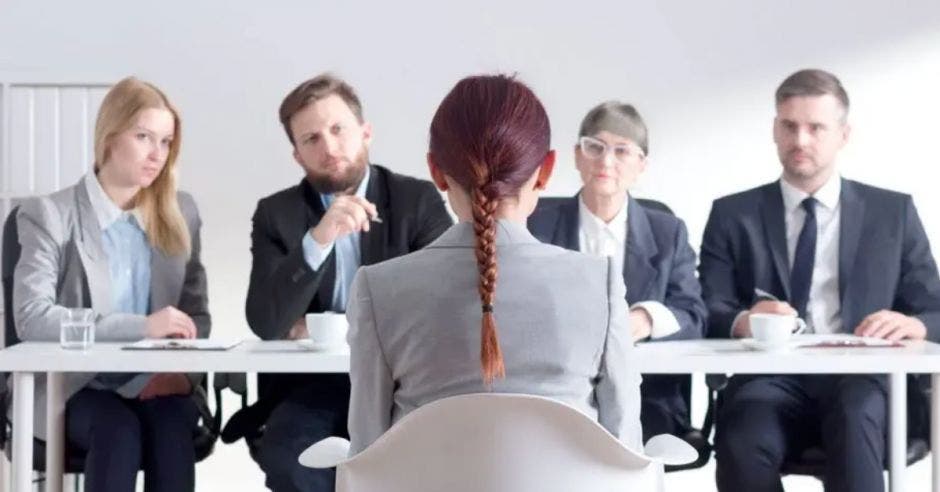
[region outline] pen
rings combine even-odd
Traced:
[[[754,293],[755,297],[759,300],[764,300],[775,301],[779,302],[778,298],[772,294],[759,288],[754,287]]]

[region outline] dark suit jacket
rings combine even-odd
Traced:
[[[682,221],[670,213],[643,206],[633,197],[628,197],[627,224],[628,231],[623,276],[627,288],[626,299],[630,305],[644,301],[657,301],[666,306],[679,322],[680,329],[677,333],[656,340],[670,340],[702,338],[705,325],[706,310],[700,294],[700,285],[695,276],[695,254],[688,242],[686,227]],[[528,219],[529,228],[539,240],[573,250],[579,250],[579,213],[578,196],[559,198],[540,198],[536,211]],[[644,399],[653,399],[669,413],[675,416],[688,427],[688,405],[681,395],[681,386],[684,376],[656,376],[644,376],[641,392]]]
[[[849,333],[868,315],[883,308],[919,317],[928,328],[928,339],[940,342],[940,277],[924,230],[910,196],[843,179],[840,198],[839,283],[843,331]],[[747,309],[755,302],[754,287],[768,291],[783,300],[789,299],[790,294],[783,198],[778,181],[719,199],[714,202],[704,233],[701,251],[700,278],[709,315],[708,336],[729,338],[732,320],[741,311]]]
[[[284,339],[294,322],[309,312],[329,311],[332,304],[336,262],[332,252],[316,272],[304,260],[301,243],[303,236],[316,225],[325,212],[320,196],[305,179],[297,185],[261,199],[253,216],[252,243],[252,267],[246,305],[246,316],[251,330],[264,340]],[[383,223],[371,223],[369,231],[361,234],[361,266],[369,265],[421,249],[450,227],[453,223],[439,194],[431,183],[394,173],[379,165],[372,165],[370,179],[366,189],[366,198],[376,206]],[[348,390],[348,375],[292,376],[259,376],[259,400],[265,408],[261,413],[265,419],[269,410],[299,384],[317,386],[326,395]]]

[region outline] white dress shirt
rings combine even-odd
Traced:
[[[610,222],[606,222],[592,213],[584,202],[583,195],[579,195],[579,250],[592,255],[611,257],[617,267],[617,271],[623,271],[628,232],[627,221],[627,200],[625,200],[622,207]],[[680,328],[678,321],[669,309],[657,301],[642,301],[634,304],[631,309],[644,309],[651,319],[651,338],[661,338],[678,332]],[[628,293],[630,288],[629,283],[626,287]]]
[[[826,334],[842,332],[841,307],[839,288],[839,249],[841,176],[834,174],[813,196],[818,201],[815,210],[817,225],[817,236],[815,258],[807,306],[807,330],[816,333]],[[783,199],[785,218],[788,261],[789,266],[793,264],[797,242],[807,214],[800,204],[809,194],[791,185],[781,178],[780,183]]]

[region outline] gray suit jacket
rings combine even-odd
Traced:
[[[498,276],[495,306],[497,333],[505,360],[506,378],[494,381],[493,392],[534,394],[554,398],[580,409],[632,448],[641,449],[639,373],[634,364],[622,275],[607,258],[597,258],[538,242],[523,225],[500,220],[497,233]],[[351,353],[350,377],[352,385],[348,426],[353,454],[367,447],[401,417],[423,405],[448,396],[488,391],[482,381],[480,361],[480,303],[477,292],[478,272],[473,250],[474,236],[471,223],[457,223],[423,250],[360,269],[353,283],[347,312]]]
[[[29,199],[20,206],[17,217],[18,234],[22,252],[14,271],[13,310],[17,334],[22,341],[58,341],[61,314],[69,307],[90,307],[96,314],[95,340],[100,341],[135,341],[144,337],[146,316],[112,312],[108,261],[101,243],[101,232],[85,186],[80,180],[77,184],[49,195]],[[208,337],[210,329],[205,271],[200,261],[200,221],[195,202],[189,194],[179,192],[178,199],[192,239],[192,250],[189,257],[169,257],[152,248],[150,310],[154,312],[171,305],[190,315],[196,324],[199,337]],[[40,375],[36,382],[35,436],[44,439],[46,390],[45,377]],[[70,397],[95,377],[95,373],[73,373],[65,376],[65,397]],[[191,375],[191,381],[198,384],[199,375]]]

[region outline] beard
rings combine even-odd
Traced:
[[[350,161],[343,159],[347,164],[344,171],[338,175],[318,171],[308,170],[307,175],[308,180],[316,191],[321,194],[335,194],[341,192],[346,192],[353,193],[364,177],[368,163],[368,151],[364,148]]]

